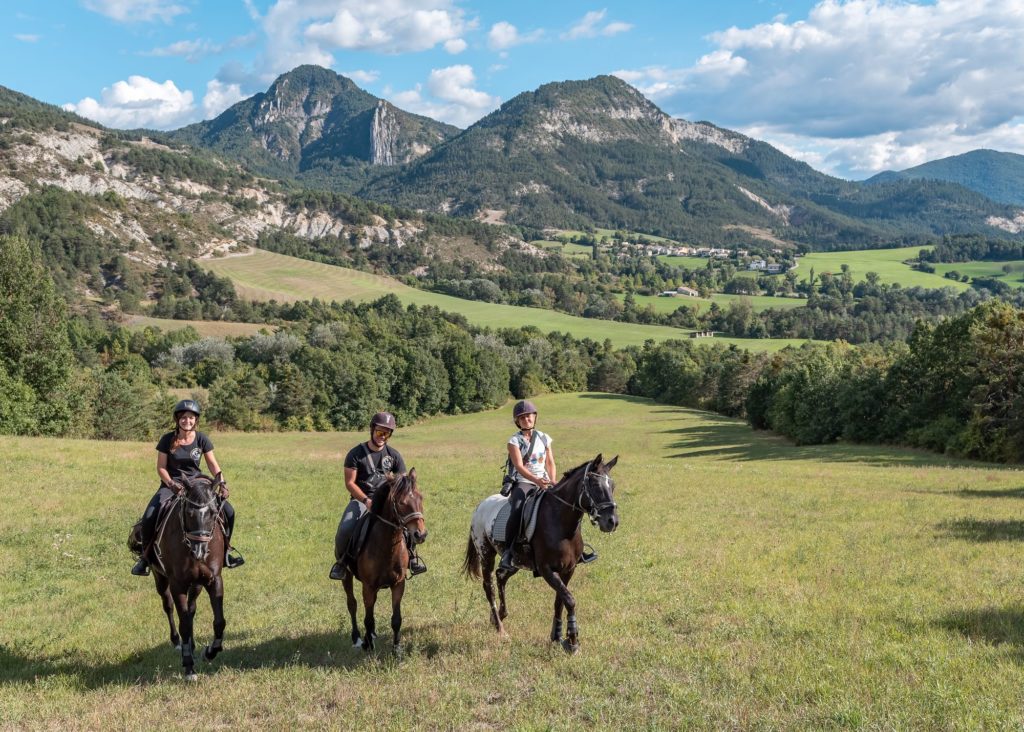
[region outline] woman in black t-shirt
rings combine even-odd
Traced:
[[[195,429],[201,410],[195,401],[188,399],[179,402],[174,409],[175,430],[162,436],[157,445],[157,472],[162,483],[146,509],[141,520],[141,537],[143,552],[148,548],[156,533],[156,522],[162,505],[168,502],[176,495],[173,487],[180,478],[193,478],[201,475],[201,460],[205,458],[208,469],[215,477],[221,470],[213,452],[213,445],[207,435]],[[228,540],[232,536],[235,514],[230,503],[224,499],[221,508]],[[144,552],[131,571],[132,575],[149,576],[149,564]],[[226,541],[227,551],[224,567],[233,568],[244,564],[244,559],[230,552],[230,544]],[[222,495],[227,499],[228,491],[226,481],[221,488]]]

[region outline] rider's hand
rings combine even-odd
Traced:
[[[230,496],[230,492],[226,481],[223,481],[220,485],[219,489],[219,493],[222,498],[226,499]]]
[[[365,501],[365,505],[368,511],[372,506],[372,499],[368,497]]]
[[[176,481],[172,481],[172,482],[169,486],[171,490],[176,494],[174,495],[180,496],[185,493],[185,487],[181,484]]]

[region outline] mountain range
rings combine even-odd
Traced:
[[[1019,236],[1024,225],[1019,200],[993,194],[995,184],[1021,192],[1014,166],[1020,156],[984,151],[988,172],[978,175],[978,165],[946,165],[947,175],[887,174],[860,184],[826,175],[764,143],[709,123],[671,118],[630,85],[613,76],[547,84],[513,98],[465,130],[407,112],[360,89],[353,81],[324,68],[302,65],[276,79],[267,91],[235,104],[214,119],[169,132],[137,131],[113,135],[162,142],[179,155],[205,161],[204,170],[233,161],[255,175],[281,180],[288,189],[327,189],[394,205],[408,212],[419,210],[519,225],[528,229],[602,227],[633,230],[701,244],[741,244],[757,237],[790,243],[809,250],[850,249],[924,243],[946,234],[970,233],[996,237]],[[101,127],[0,87],[0,115],[64,115],[62,123]]]
[[[870,178],[867,183],[885,183],[897,180],[939,180],[957,183],[982,194],[994,201],[1024,207],[1024,155],[981,149],[958,155],[936,160],[900,171],[885,171]]]

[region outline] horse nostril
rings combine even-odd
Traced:
[[[428,534],[429,533],[425,530],[421,532],[416,532],[416,537],[418,542],[421,543],[425,542]]]

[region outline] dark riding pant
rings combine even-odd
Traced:
[[[353,498],[344,511],[340,520],[335,539],[335,559],[340,562],[345,556],[355,528],[359,520],[368,510],[364,503]]]
[[[512,487],[511,491],[508,498],[511,508],[507,527],[508,545],[520,539],[522,532],[522,518],[523,508],[528,492],[536,488],[533,483],[526,481],[517,481]]]

